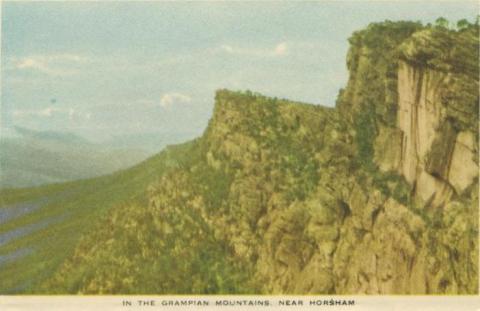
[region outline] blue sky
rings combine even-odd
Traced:
[[[473,20],[478,12],[477,2],[357,2],[208,2],[192,3],[170,2],[2,2],[2,85],[2,127],[16,125],[41,130],[71,131],[97,141],[116,135],[148,133],[171,136],[174,143],[176,133],[182,133],[181,137],[194,137],[201,134],[212,112],[214,91],[220,88],[257,91],[268,95],[328,106],[333,106],[339,88],[344,86],[348,77],[345,64],[349,35],[371,23],[386,20],[418,20],[431,23],[441,15],[453,21],[464,18]]]

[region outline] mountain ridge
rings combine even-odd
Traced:
[[[88,144],[92,144],[88,140],[80,136],[70,132],[43,131],[34,130],[19,126],[13,126],[14,130],[21,135],[26,138],[37,139],[49,140],[58,141],[65,143],[74,144],[79,143]]]

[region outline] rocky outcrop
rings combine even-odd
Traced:
[[[461,194],[478,176],[478,166],[475,160],[475,155],[473,139],[474,133],[466,131],[458,134],[452,121],[448,119],[447,108],[448,103],[442,101],[443,89],[447,88],[446,81],[448,74],[425,68],[417,68],[400,60],[399,66],[398,81],[399,106],[398,111],[398,128],[402,131],[403,137],[399,171],[409,183],[416,186],[415,193],[426,202],[434,206],[442,205],[450,199],[454,192]],[[461,174],[462,181],[458,181]]]
[[[478,175],[479,170],[478,163],[478,151],[476,151],[475,142],[475,135],[471,132],[460,132],[457,136],[453,144],[454,145],[448,173],[448,180],[457,193],[461,194],[471,185],[473,184]]]
[[[348,65],[351,72],[349,83],[339,98],[339,107],[343,114],[348,115],[357,131],[356,137],[359,156],[365,166],[369,166],[371,171],[375,165],[381,172],[394,172],[403,176],[413,189],[413,196],[423,201],[426,206],[442,206],[455,195],[459,195],[478,179],[478,122],[476,117],[478,113],[478,63],[475,59],[478,54],[478,39],[473,28],[456,32],[435,27],[423,29],[413,23],[402,25],[404,31],[393,34],[397,26],[386,24],[370,25],[368,30],[355,33],[351,40]],[[377,53],[379,46],[390,47],[381,54]],[[462,186],[458,184],[457,172],[463,176]],[[459,140],[468,140],[467,144],[457,143],[457,136]],[[464,165],[460,169],[459,159],[463,159]],[[469,53],[463,46],[471,48]]]

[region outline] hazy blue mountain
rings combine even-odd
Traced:
[[[18,126],[14,126],[14,130],[22,137],[28,139],[40,140],[45,141],[55,141],[67,144],[79,144],[77,143],[86,144],[92,144],[84,138],[73,133],[68,132],[50,131],[39,131],[26,128]]]
[[[162,132],[157,132],[135,133],[130,134],[116,135],[102,142],[103,145],[116,149],[119,148],[139,149],[146,150],[153,153],[158,153],[162,149],[168,145],[175,144],[189,140],[199,135],[198,133],[190,132],[169,132],[164,131]]]
[[[49,131],[37,131],[21,127],[17,127],[7,130],[2,130],[0,141],[0,188],[24,187],[56,182],[61,182],[92,177],[110,173],[134,165],[147,157],[149,153],[143,149],[114,147],[92,143],[82,137],[72,133]]]

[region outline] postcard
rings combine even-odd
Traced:
[[[2,1],[1,6],[0,205],[0,310],[325,310],[469,310],[480,310],[479,287],[479,3],[475,1],[194,1]]]

